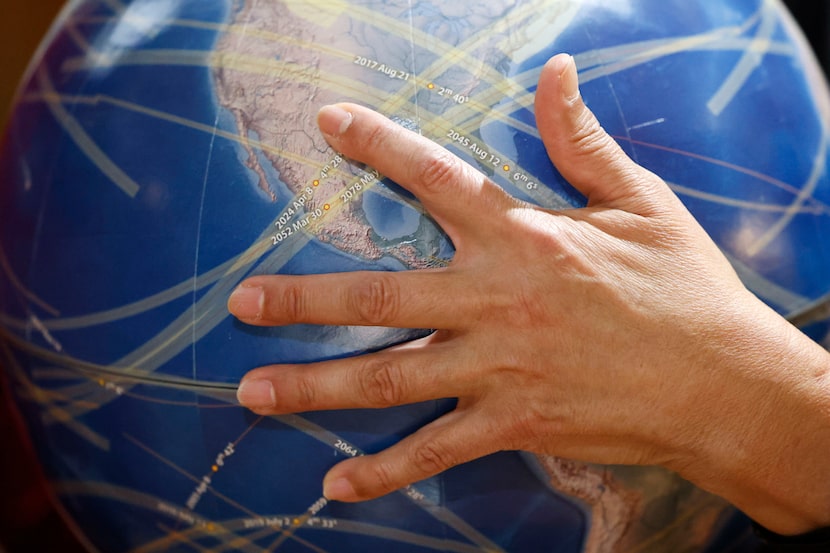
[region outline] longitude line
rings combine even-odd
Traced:
[[[216,132],[219,122],[219,113],[217,112],[214,124],[214,131],[212,135],[207,157],[205,163],[205,167],[198,219],[196,227],[196,231],[194,263],[194,274],[192,282],[192,300],[191,313],[192,317],[191,332],[192,370],[192,380],[197,381],[197,369],[196,348],[197,336],[196,297],[198,290],[199,264],[201,237],[201,230],[202,226],[206,192],[210,166],[216,138]]]

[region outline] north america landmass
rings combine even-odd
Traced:
[[[230,29],[218,39],[214,54],[230,63],[215,64],[214,79],[219,105],[233,114],[239,135],[245,140],[246,163],[262,196],[276,206],[286,203],[262,162],[266,161],[293,195],[303,195],[305,212],[321,210],[366,175],[366,168],[346,161],[342,163],[316,129],[316,115],[321,106],[347,100],[375,108],[417,132],[425,119],[458,108],[459,100],[469,98],[492,85],[493,74],[507,75],[515,53],[510,47],[522,48],[524,37],[481,32],[517,10],[524,3],[501,0],[473,5],[422,1],[365,1],[355,5],[343,1],[297,2],[235,0],[231,13]],[[587,553],[620,553],[628,551],[699,551],[708,543],[730,509],[724,502],[663,470],[603,467],[552,457],[538,457],[551,487],[583,504],[592,517],[585,549]],[[443,234],[425,215],[414,234],[392,241],[382,240],[369,221],[357,196],[329,213],[315,230],[315,239],[368,261],[392,256],[408,268],[424,268],[446,263],[437,256]],[[450,95],[425,90],[418,76],[425,73]],[[259,150],[252,142],[267,144],[272,148]],[[307,200],[303,191],[313,189]]]
[[[407,100],[413,95],[414,67],[432,62],[436,54],[414,55],[409,36],[400,36],[397,26],[380,34],[369,17],[373,12],[368,5],[364,14],[354,14],[345,3],[333,2],[317,5],[292,2],[261,2],[243,1],[234,5],[232,26],[246,32],[225,34],[217,43],[214,54],[234,62],[220,64],[213,74],[220,105],[234,115],[239,134],[246,140],[253,138],[274,148],[261,153],[294,195],[312,186],[314,193],[305,206],[307,212],[323,209],[330,198],[337,198],[356,182],[364,181],[358,194],[339,209],[327,213],[324,222],[316,227],[315,237],[345,252],[373,261],[385,256],[394,257],[410,268],[421,268],[443,263],[436,255],[442,235],[428,217],[422,217],[418,230],[404,239],[390,242],[379,237],[367,219],[359,196],[367,190],[363,167],[350,162],[340,163],[337,153],[330,149],[316,128],[316,114],[322,105],[343,101],[359,102],[376,108],[396,97]],[[269,179],[256,148],[248,144],[246,165],[256,176],[261,193],[276,204],[284,200],[278,197],[277,188]],[[401,18],[407,6],[399,6],[400,13],[393,13],[393,5],[379,5],[376,14],[386,13],[390,25]],[[398,120],[407,127],[418,129],[417,109],[411,106]],[[245,63],[259,63],[261,69],[264,60],[266,70],[244,71]],[[462,88],[472,88],[475,84],[473,76],[465,72]],[[382,184],[372,183],[376,189],[385,188]],[[278,152],[292,152],[292,157]]]

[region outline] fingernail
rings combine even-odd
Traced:
[[[228,304],[228,308],[233,315],[241,319],[260,319],[263,310],[264,300],[264,292],[262,288],[256,286],[252,287],[243,285],[236,288],[229,298]]]
[[[336,105],[327,105],[320,109],[318,113],[318,125],[320,129],[324,134],[335,137],[344,134],[351,124],[353,120],[353,115]]]
[[[355,499],[357,495],[352,485],[348,479],[341,477],[342,478],[337,478],[332,481],[324,481],[323,490],[323,496],[330,500],[347,501]]]
[[[572,102],[579,98],[580,94],[578,78],[578,74],[574,59],[571,55],[567,55],[561,66],[560,79],[562,93],[565,101]]]
[[[237,392],[237,399],[240,404],[248,408],[271,408],[276,406],[276,399],[274,389],[272,384],[269,380],[257,379],[243,380],[239,386]]]

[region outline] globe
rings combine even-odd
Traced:
[[[236,322],[226,311],[227,296],[243,278],[256,274],[304,274],[358,270],[393,271],[446,266],[454,246],[413,197],[372,169],[351,162],[328,147],[313,124],[319,107],[339,100],[363,103],[443,145],[519,198],[553,209],[579,207],[585,200],[551,167],[535,127],[532,101],[542,63],[561,50],[575,55],[585,98],[605,127],[634,159],[662,176],[714,238],[752,291],[820,343],[829,344],[830,234],[827,92],[813,60],[785,9],[772,0],[503,0],[444,2],[436,0],[75,0],[68,3],[38,52],[21,86],[0,155],[0,360],[60,507],[90,551],[407,552],[704,552],[753,550],[748,521],[719,499],[659,468],[608,467],[511,451],[494,454],[368,503],[328,503],[320,494],[324,472],[343,458],[379,451],[453,407],[452,398],[385,410],[358,410],[259,417],[235,404],[235,387],[244,373],[258,365],[330,359],[383,348],[430,332],[379,328],[304,326],[253,328]]]

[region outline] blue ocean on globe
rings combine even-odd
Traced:
[[[360,270],[396,271],[447,266],[454,247],[413,197],[375,171],[344,159],[328,147],[314,124],[319,107],[339,100],[366,104],[457,153],[517,197],[555,210],[582,206],[585,201],[552,168],[534,125],[533,98],[541,65],[559,51],[575,55],[585,100],[632,158],[663,176],[717,242],[752,291],[826,347],[830,277],[827,91],[813,60],[784,7],[772,0],[510,0],[442,2],[435,0],[73,0],[68,3],[33,61],[21,87],[0,151],[0,361],[65,517],[90,551],[408,552],[751,552],[755,544],[747,521],[724,502],[661,469],[588,465],[577,461],[507,451],[467,464],[374,501],[357,504],[328,503],[320,494],[323,474],[340,459],[381,450],[454,407],[453,398],[380,411],[360,410],[260,417],[236,405],[234,388],[244,373],[262,364],[306,362],[376,350],[430,332],[379,328],[302,326],[257,329],[238,323],[226,312],[227,297],[242,279],[253,274],[303,274]]]

